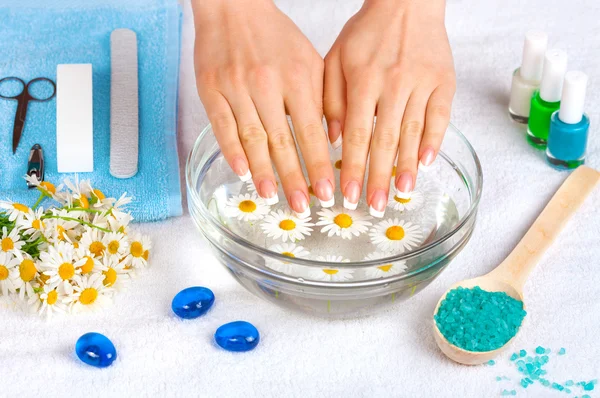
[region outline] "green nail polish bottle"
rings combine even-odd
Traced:
[[[545,56],[543,72],[539,91],[536,91],[531,100],[531,107],[528,124],[527,139],[532,146],[542,149],[546,147],[550,128],[550,121],[552,114],[560,108],[560,101],[564,77],[567,67],[567,54],[563,51],[554,49],[547,52]]]

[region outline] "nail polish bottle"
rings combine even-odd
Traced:
[[[531,99],[534,93],[539,87],[542,75],[544,56],[547,46],[548,39],[546,33],[539,31],[530,31],[526,33],[523,51],[521,66],[513,72],[509,106],[509,114],[514,121],[519,123],[526,124],[529,118]]]
[[[546,52],[543,69],[541,82],[539,91],[536,91],[531,99],[531,106],[528,124],[527,137],[530,144],[537,148],[542,149],[546,147],[549,132],[551,115],[559,109],[563,82],[567,67],[567,54],[561,50],[554,49]]]
[[[552,114],[546,154],[549,164],[559,169],[572,169],[576,168],[584,163],[590,122],[588,117],[584,112],[584,104],[588,77],[585,73],[577,71],[566,72],[563,88],[560,109]]]

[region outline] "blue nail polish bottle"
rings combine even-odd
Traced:
[[[552,114],[546,153],[547,160],[550,165],[558,169],[574,169],[584,163],[590,123],[589,118],[584,112],[584,104],[588,77],[584,72],[572,71],[565,74],[560,109]]]

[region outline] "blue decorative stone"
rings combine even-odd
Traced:
[[[220,326],[215,333],[215,340],[218,345],[224,349],[229,351],[240,352],[252,350],[257,346],[260,340],[260,336],[256,327],[249,323],[244,321],[236,321]]]
[[[82,362],[95,367],[102,368],[110,366],[118,356],[114,344],[105,336],[98,333],[87,333],[80,337],[77,342],[75,348],[77,356]]]
[[[214,294],[210,289],[203,287],[190,287],[179,292],[174,298],[172,302],[172,311],[178,316],[185,319],[194,319],[203,315],[211,308],[215,300]]]

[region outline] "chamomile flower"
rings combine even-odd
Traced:
[[[103,281],[104,286],[112,288],[118,291],[123,290],[129,285],[130,279],[129,271],[125,267],[126,261],[120,261],[114,256],[110,256],[106,255],[100,260],[98,269],[102,271],[102,275],[104,276]]]
[[[250,179],[250,180],[246,182],[246,188],[248,192],[248,193],[252,194],[253,193],[257,194],[257,189],[252,179]]]
[[[110,210],[110,214],[112,214],[115,218],[119,219],[124,216],[128,214],[125,209],[128,204],[132,202],[132,198],[127,196],[124,192],[119,199],[117,199]]]
[[[336,207],[332,209],[323,209],[317,213],[320,217],[318,222],[315,225],[324,227],[321,230],[322,233],[327,233],[329,237],[335,236],[340,236],[344,239],[352,239],[353,236],[358,236],[363,233],[367,232],[372,223],[368,221],[372,218],[365,213],[358,211],[349,211],[340,207]]]
[[[73,279],[77,275],[81,273],[81,266],[85,264],[86,260],[76,258],[75,251],[72,245],[66,242],[60,242],[55,245],[49,246],[47,251],[40,253],[41,265],[44,270],[43,274],[49,277],[47,284],[53,287],[58,285],[67,283]]]
[[[47,227],[44,233],[50,243],[69,240],[73,241],[78,234],[81,228],[81,224],[77,221],[66,219],[63,218],[77,218],[80,214],[74,214],[65,210],[53,210],[51,212],[53,217],[64,217],[62,218],[51,218],[52,223],[46,223]]]
[[[403,260],[392,263],[366,268],[365,273],[368,279],[375,279],[389,276],[399,274],[406,271],[407,267],[406,262]],[[364,258],[365,261],[373,260],[377,260],[386,257],[384,253],[375,252],[371,253]]]
[[[281,238],[283,242],[289,241],[301,240],[311,235],[313,223],[310,222],[310,218],[299,218],[293,214],[290,210],[278,210],[271,213],[265,217],[261,227],[266,235],[275,239]]]
[[[39,208],[33,212],[33,210],[25,215],[18,224],[22,231],[23,232],[30,237],[31,240],[34,240],[41,236],[46,228],[46,225],[42,217],[44,213],[43,209]]]
[[[126,258],[127,263],[130,264],[134,268],[146,268],[149,254],[149,250],[152,248],[150,239],[146,236],[138,233],[131,236],[131,242],[129,246],[129,253]]]
[[[63,186],[62,184],[57,187],[50,182],[46,181],[40,181],[35,174],[30,175],[26,175],[25,178],[28,183],[32,186],[35,186],[37,189],[48,197],[52,198],[56,198],[56,194],[62,190]]]
[[[19,297],[22,301],[26,295],[30,298],[35,295],[34,287],[38,286],[37,278],[39,274],[39,270],[38,266],[31,256],[30,257],[27,253],[20,262],[18,266],[19,272],[19,277],[14,280],[15,288],[19,290]]]
[[[97,210],[109,210],[117,200],[113,198],[107,198],[101,190],[96,188],[92,188],[90,192],[91,202],[93,208]]]
[[[378,246],[379,250],[386,252],[392,252],[396,254],[400,254],[415,247],[421,243],[423,237],[421,227],[410,222],[406,222],[400,219],[395,218],[382,221],[370,230],[370,235],[372,243]]]
[[[420,208],[424,205],[425,201],[425,196],[422,191],[417,190],[413,191],[410,198],[406,199],[400,198],[396,195],[395,189],[390,191],[388,203],[388,207],[394,210],[402,212],[407,211],[415,210]]]
[[[270,246],[269,250],[273,252],[278,253],[291,258],[307,258],[310,254],[304,247],[291,243],[283,243]],[[298,271],[297,266],[288,262],[271,259],[266,260],[266,266],[276,271],[290,275],[294,275]]]
[[[102,242],[106,248],[105,253],[106,255],[113,256],[119,259],[126,256],[129,250],[129,244],[125,234],[112,232],[104,234]]]
[[[18,266],[19,262],[11,253],[0,252],[0,294],[6,296],[10,293],[15,293],[16,288],[19,284]]]
[[[92,228],[85,231],[82,236],[79,242],[79,248],[85,251],[91,253],[95,257],[101,257],[104,253],[106,249],[104,242],[104,232],[99,230],[95,228]]]
[[[224,212],[226,216],[236,218],[241,221],[254,221],[262,219],[270,212],[270,206],[266,204],[265,200],[259,197],[256,193],[252,194],[246,193],[229,198],[225,206]]]
[[[126,235],[129,233],[129,225],[133,218],[130,214],[126,213],[118,213],[118,216],[113,215],[113,216],[108,218],[108,227],[111,231],[116,232],[122,233]]]
[[[2,227],[2,234],[0,238],[0,252],[8,253],[12,254],[20,260],[24,259],[21,249],[25,244],[21,237],[19,233],[20,231],[18,227],[13,228],[9,234],[7,227]]]
[[[29,207],[20,203],[7,201],[0,201],[0,209],[4,209],[4,211],[8,216],[11,222],[17,221],[17,222],[21,220],[25,215],[31,211]]]
[[[42,292],[39,295],[39,300],[41,305],[39,310],[39,314],[42,315],[46,314],[47,318],[50,319],[54,313],[67,313],[68,307],[62,302],[65,298],[64,290],[61,286],[54,288],[44,284]]]
[[[339,268],[320,268],[318,269],[312,269],[309,273],[310,278],[321,281],[342,282],[350,280],[353,278],[353,270],[349,269]],[[342,256],[330,255],[316,257],[318,261],[324,261],[334,263],[340,263],[347,262],[350,260],[344,259]]]
[[[76,175],[74,183],[69,179],[64,180],[65,184],[71,192],[66,192],[56,195],[69,207],[79,207],[85,209],[90,209],[90,198],[92,190],[91,183],[87,180],[79,181],[79,177]]]
[[[103,283],[105,276],[100,273],[95,273],[88,276],[84,276],[76,275],[73,280],[73,284],[65,284],[65,292],[66,296],[63,300],[64,304],[71,306],[73,312],[82,312],[93,311],[100,308],[104,308],[111,303],[111,299],[112,289],[107,287]]]

